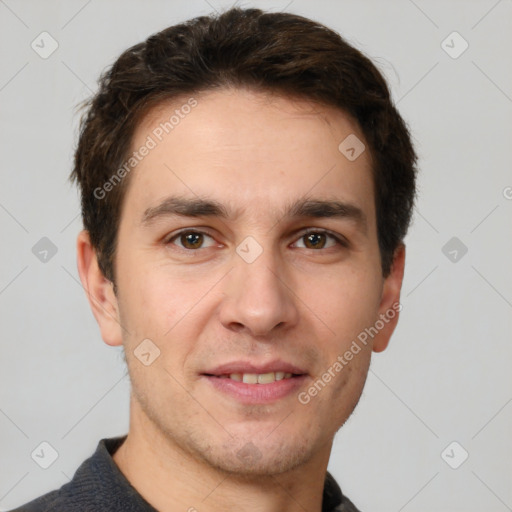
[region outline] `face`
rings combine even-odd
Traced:
[[[134,413],[146,419],[167,442],[210,466],[238,474],[278,474],[329,453],[333,437],[352,412],[362,392],[372,352],[384,349],[398,317],[397,311],[374,336],[362,344],[360,335],[398,302],[404,262],[398,260],[388,279],[382,277],[377,236],[370,154],[367,150],[351,161],[337,148],[349,134],[364,142],[364,137],[354,120],[336,109],[245,90],[225,90],[194,95],[197,104],[166,133],[161,127],[186,100],[158,106],[139,125],[133,140],[133,151],[148,143],[148,135],[155,143],[132,172],[123,205],[115,261],[117,292],[112,318],[96,313],[106,343],[124,345],[132,387]]]

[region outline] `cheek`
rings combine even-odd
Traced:
[[[190,299],[195,293],[193,289],[161,268],[159,264],[152,261],[146,261],[142,254],[139,262],[132,258],[123,260],[123,265],[118,265],[121,270],[119,288],[122,293],[122,304],[125,314],[135,326],[144,328],[152,325],[152,330],[162,335],[161,329],[170,321],[184,312]]]
[[[120,293],[119,309],[123,324],[126,328],[124,346],[133,350],[143,339],[150,338],[161,350],[161,361],[173,367],[179,366],[180,363],[195,346],[189,341],[198,339],[210,312],[206,313],[205,309],[215,298],[215,292],[211,289],[216,280],[199,276],[185,278],[179,269],[160,268],[158,262],[134,272],[126,272],[124,282],[119,285]]]
[[[365,328],[374,323],[377,316],[381,290],[380,283],[377,277],[362,270],[360,271],[354,269],[332,274],[327,274],[323,276],[317,276],[313,284],[304,289],[300,295],[307,297],[306,304],[326,326],[338,343],[345,343],[352,340]]]

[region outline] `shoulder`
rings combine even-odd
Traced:
[[[110,508],[114,505],[118,495],[122,492],[122,485],[118,482],[123,479],[110,456],[124,440],[126,436],[121,436],[114,438],[102,439],[98,444],[95,452],[81,464],[70,481],[61,487],[24,504],[10,512],[79,512],[94,510],[118,510]],[[125,507],[127,511],[131,507]]]
[[[343,498],[343,502],[333,511],[335,512],[361,512],[345,495]]]
[[[50,492],[31,501],[17,508],[10,511],[11,512],[63,512],[66,510],[70,510],[67,503],[62,498],[60,489]]]
[[[338,484],[332,475],[327,471],[325,479],[322,507],[322,512],[361,512],[353,503],[350,499],[343,494]]]

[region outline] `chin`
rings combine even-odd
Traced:
[[[284,443],[282,439],[276,438],[272,444],[268,439],[238,442],[232,441],[211,450],[201,453],[202,458],[210,465],[226,473],[243,478],[261,477],[278,475],[292,470],[308,462],[312,457],[315,450],[312,445],[306,445],[307,441],[303,438],[294,444],[292,439],[288,438],[288,442]]]

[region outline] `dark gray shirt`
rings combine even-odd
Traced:
[[[71,481],[60,488],[42,496],[10,512],[159,512],[143,499],[122,473],[111,457],[126,439],[126,436],[103,439],[99,442],[95,453],[81,464],[75,473]],[[359,512],[349,499],[343,496],[338,485],[332,476],[327,471],[323,494],[322,512]]]

